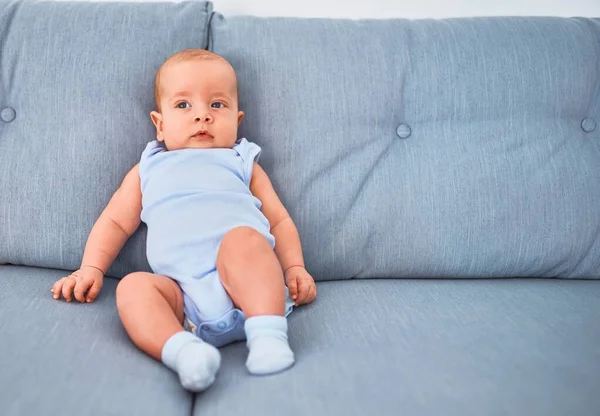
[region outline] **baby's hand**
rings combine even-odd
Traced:
[[[297,306],[310,303],[317,297],[317,289],[314,280],[304,267],[300,266],[293,266],[286,271],[285,275],[286,283],[290,292],[290,296]]]
[[[71,302],[74,293],[74,298],[80,302],[93,302],[102,288],[103,282],[103,273],[98,269],[88,266],[83,267],[69,275],[58,280],[50,290],[53,294],[54,299],[60,299],[61,294],[67,302]]]

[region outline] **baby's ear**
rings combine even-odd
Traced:
[[[162,115],[158,112],[153,110],[150,114],[151,119],[156,128],[157,140],[162,141],[163,141],[163,130]]]
[[[239,111],[238,114],[238,125],[240,124],[244,116],[244,112],[243,111]]]

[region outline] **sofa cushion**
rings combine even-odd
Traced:
[[[600,126],[600,55],[600,19],[527,17],[468,18],[439,20],[345,20],[239,17],[225,18],[217,14],[211,21],[210,48],[230,60],[238,73],[242,109],[246,114],[240,133],[264,147],[261,161],[297,223],[303,241],[307,263],[318,279],[365,277],[480,277],[523,276],[600,277]]]
[[[91,304],[68,303],[54,300],[49,292],[51,285],[66,272],[54,270],[0,265],[0,385],[0,413],[4,416],[31,415],[190,415],[192,406],[192,396],[182,389],[176,375],[161,364],[142,353],[131,343],[120,322],[115,306],[115,292],[117,280],[107,278],[100,296]]]
[[[142,4],[134,3],[62,2],[0,2],[0,38],[3,44],[0,65],[0,179],[0,263],[24,264],[73,270],[79,266],[84,246],[92,226],[129,169],[137,162],[146,143],[156,136],[148,114],[154,109],[153,81],[156,70],[170,54],[189,47],[202,48],[207,47],[207,27],[213,5],[205,2]],[[109,274],[119,276],[131,270],[148,270],[143,242],[146,234],[143,227],[125,248]]]
[[[195,399],[194,415],[241,415],[250,407],[255,415],[395,415],[402,414],[414,416],[511,415],[547,416],[600,414],[600,399],[597,388],[600,384],[600,282],[530,279],[444,280],[362,280],[319,283],[319,296],[314,304],[296,309],[289,317],[290,339],[297,361],[293,368],[276,376],[259,378],[248,375],[245,369],[246,348],[242,343],[223,348],[222,367],[215,385]]]

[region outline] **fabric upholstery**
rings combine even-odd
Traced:
[[[138,350],[128,338],[119,319],[115,304],[116,279],[106,278],[101,294],[94,303],[84,304],[55,301],[49,291],[54,282],[66,273],[65,271],[13,266],[0,266],[0,399],[0,414],[4,416],[43,415],[157,415],[190,415],[192,408],[192,395],[181,388],[176,374]]]
[[[156,71],[165,59],[176,51],[190,47],[203,48],[207,46],[207,27],[213,5],[205,2],[143,4],[131,3],[4,1],[0,3],[0,39],[2,43],[0,58],[0,227],[0,263],[20,264],[73,270],[79,266],[86,240],[94,223],[128,171],[137,163],[146,143],[156,138],[149,114],[154,108],[153,82]],[[145,255],[145,228],[141,227],[117,260],[109,274],[120,277],[128,271],[149,270]]]
[[[367,21],[233,17],[212,14],[212,4],[200,1],[177,3],[0,1],[0,262],[38,267],[0,266],[0,415],[227,415],[245,413],[264,415],[508,415],[600,415],[600,302],[600,282],[556,279],[447,279],[454,277],[600,277],[600,19],[496,18]],[[168,55],[187,47],[210,48],[230,60],[238,73],[241,105],[246,114],[240,133],[263,147],[261,161],[299,228],[309,271],[319,280],[341,278],[349,281],[320,282],[318,301],[291,313],[289,336],[298,361],[291,370],[271,377],[251,377],[245,369],[246,349],[242,342],[225,348],[217,382],[205,393],[193,396],[182,389],[175,374],[137,349],[128,338],[115,310],[116,279],[106,278],[102,293],[93,304],[55,302],[48,291],[55,280],[78,267],[91,226],[154,133],[148,114],[154,108],[152,82],[156,70]],[[118,277],[135,270],[148,270],[143,225],[119,256],[109,275]],[[428,277],[419,281],[381,278]]]
[[[295,352],[297,361],[291,370],[272,377],[256,378],[247,374],[244,367],[246,349],[242,343],[223,348],[222,368],[214,387],[195,398],[194,415],[222,416],[245,413],[250,408],[253,414],[266,416],[337,415],[409,415],[414,416],[513,415],[552,416],[600,414],[600,396],[596,393],[600,382],[600,302],[600,281],[546,279],[465,279],[375,280],[320,282],[319,296],[314,304],[296,309],[289,317],[290,344]]]
[[[299,226],[308,264],[318,279],[385,277],[515,277],[519,275],[600,278],[600,129],[594,126],[600,119],[600,18],[501,17],[436,20],[347,20],[239,17],[226,18],[217,14],[211,21],[210,48],[230,60],[238,73],[242,109],[247,114],[241,126],[242,134],[263,147],[262,163]]]

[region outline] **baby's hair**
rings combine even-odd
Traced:
[[[220,60],[228,65],[235,72],[232,66],[226,59],[219,55],[210,51],[202,49],[194,49],[186,49],[178,52],[169,57],[161,66],[156,73],[154,85],[154,93],[156,105],[159,112],[161,111],[160,100],[161,97],[160,84],[161,75],[165,67],[172,63],[196,60]]]

